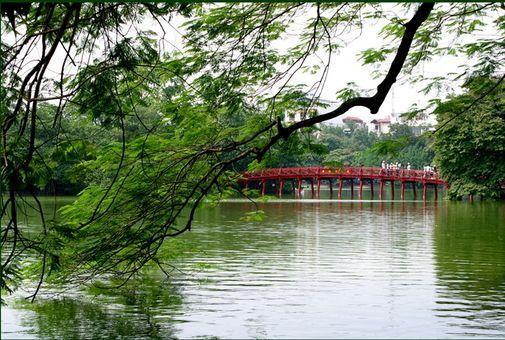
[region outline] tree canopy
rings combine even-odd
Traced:
[[[466,92],[441,103],[435,111],[439,125],[435,140],[434,147],[436,151],[436,162],[439,166],[442,174],[451,184],[449,195],[454,198],[461,198],[468,195],[481,196],[487,198],[502,198],[505,192],[505,161],[503,156],[505,152],[505,108],[504,85],[497,79],[477,77],[469,80],[465,85]]]
[[[24,274],[20,261],[25,253],[39,254],[40,261],[35,268],[41,283],[50,276],[85,283],[101,275],[112,275],[127,281],[147,263],[158,263],[157,253],[165,241],[190,229],[197,208],[209,193],[219,198],[237,180],[238,171],[263,165],[279,143],[297,143],[308,129],[360,106],[376,114],[396,81],[420,82],[429,93],[459,79],[477,76],[490,77],[500,72],[503,60],[505,21],[499,3],[458,4],[408,3],[393,7],[379,4],[349,3],[240,3],[210,4],[29,3],[25,4],[1,4],[2,16],[2,80],[1,88],[2,108],[2,188],[7,194],[2,200],[2,248],[5,253],[2,263],[2,289],[9,290]],[[63,159],[67,165],[86,179],[86,186],[75,203],[63,209],[63,220],[57,223],[43,218],[43,229],[35,235],[26,233],[19,221],[17,207],[27,191],[36,198],[35,185],[55,181],[62,172],[73,171],[50,162],[56,158]],[[320,114],[316,108],[323,108],[319,94],[329,78],[330,64],[357,34],[379,24],[382,47],[365,49],[357,58],[375,68],[365,89],[360,89],[351,84],[337,93],[338,106]],[[423,62],[442,55],[459,55],[464,59],[460,74],[425,75],[422,71]],[[182,44],[172,42],[166,31],[176,17],[182,20]],[[298,83],[295,76],[303,71],[312,75],[312,84]],[[300,120],[287,124],[283,118],[301,112]],[[57,149],[54,153],[42,152],[49,142]],[[487,30],[492,34],[475,34]],[[158,27],[158,33],[147,26]]]

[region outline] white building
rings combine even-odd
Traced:
[[[390,130],[390,126],[392,123],[392,119],[388,116],[384,118],[374,119],[373,119],[370,123],[372,127],[372,131],[377,132],[375,133],[381,134],[388,133]]]

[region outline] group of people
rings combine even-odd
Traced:
[[[429,165],[426,166],[424,166],[423,169],[425,172],[436,172],[436,167],[433,167]]]
[[[412,168],[410,163],[408,162],[406,166],[402,166],[402,164],[398,162],[394,163],[394,162],[389,163],[383,160],[381,164],[383,171],[387,174],[395,173],[399,174],[400,170],[411,170]],[[437,173],[437,169],[433,166],[428,165],[423,167],[423,169],[425,176],[433,176]]]
[[[437,171],[436,167],[428,165],[426,166],[423,167],[423,168],[425,176],[430,176],[428,177],[434,176],[437,172]]]
[[[389,170],[401,170],[402,168],[402,164],[398,162],[396,163],[387,163],[383,160],[381,165],[382,169]],[[409,170],[411,170],[411,164],[409,163],[408,162],[404,169]]]

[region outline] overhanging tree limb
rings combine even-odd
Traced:
[[[260,159],[270,148],[275,143],[282,138],[287,138],[291,134],[297,130],[317,124],[339,116],[353,108],[361,106],[369,109],[372,114],[376,114],[383,103],[388,93],[395,82],[404,65],[416,33],[422,23],[426,21],[434,6],[434,3],[422,3],[419,7],[411,20],[404,25],[405,29],[404,33],[396,54],[385,77],[377,87],[377,91],[373,96],[367,97],[358,97],[349,99],[343,102],[340,106],[328,113],[302,120],[287,127],[283,127],[279,121],[278,128],[278,133],[271,138],[270,142],[261,149],[257,154]]]
[[[143,174],[135,168],[135,162],[143,162],[143,157],[129,155],[128,162],[124,162],[104,159],[103,162],[110,162],[117,171],[124,169],[125,176],[112,175],[108,189],[97,191],[96,199],[90,201],[97,208],[90,213],[90,223],[74,228],[73,232],[78,234],[84,244],[76,244],[69,261],[73,276],[82,273],[91,278],[102,273],[114,272],[129,277],[155,256],[164,239],[173,236],[190,229],[196,207],[212,189],[219,185],[218,181],[226,176],[225,172],[240,161],[256,156],[260,158],[280,139],[287,138],[296,131],[336,117],[357,106],[365,107],[376,114],[403,68],[417,31],[430,14],[434,4],[422,4],[417,9],[411,20],[405,24],[403,34],[395,56],[386,75],[373,96],[353,98],[345,101],[337,108],[329,113],[306,119],[289,126],[283,126],[282,119],[259,120],[244,136],[235,132],[219,134],[212,130],[200,140],[194,138],[187,145],[174,139],[174,148],[152,148],[161,155],[156,161],[161,167],[153,166],[150,174]],[[134,69],[130,73],[137,84],[143,83],[148,77]],[[215,124],[217,120],[205,120],[205,115],[194,115],[199,119],[192,124]],[[91,92],[87,102],[94,103],[101,91]],[[121,92],[116,90],[110,97],[114,99],[121,98]],[[98,209],[108,199],[107,208],[101,214]],[[182,77],[176,68],[165,73],[175,73],[175,78]],[[84,75],[76,87],[89,83]],[[192,102],[187,109],[191,116],[191,109],[199,105]],[[30,98],[34,104],[39,99],[38,95]],[[191,209],[188,217],[184,215],[185,209]],[[209,105],[211,114],[217,105]],[[102,171],[106,176],[112,174],[106,169]],[[245,63],[245,72],[252,65]],[[131,190],[127,190],[127,184],[133,185]],[[120,71],[111,73],[111,77],[118,74]],[[176,224],[183,218],[183,225]],[[211,90],[209,98],[215,98]],[[81,213],[79,223],[84,219]]]
[[[203,150],[195,150],[187,159],[189,168],[183,167],[175,173],[167,177],[168,182],[166,199],[149,208],[158,213],[162,206],[166,212],[165,222],[154,230],[146,229],[150,236],[142,242],[136,242],[126,254],[120,255],[128,236],[124,231],[129,229],[131,223],[126,223],[124,227],[117,229],[115,237],[110,237],[106,240],[102,240],[100,247],[111,256],[94,259],[97,248],[88,248],[83,250],[81,264],[92,262],[95,274],[123,266],[128,269],[119,271],[129,275],[138,270],[151,259],[155,258],[156,254],[165,238],[174,237],[190,229],[195,209],[205,196],[218,181],[223,172],[234,164],[250,156],[261,158],[280,138],[287,138],[293,133],[298,130],[338,116],[357,106],[365,106],[375,113],[383,102],[385,97],[402,69],[417,30],[428,17],[434,4],[422,4],[418,9],[413,17],[405,26],[405,31],[396,55],[385,78],[377,88],[377,92],[374,96],[354,98],[346,101],[336,109],[329,113],[301,121],[285,128],[279,119],[269,123],[241,141],[236,141],[217,147],[213,145]],[[210,162],[207,170],[194,179],[194,183],[188,186],[186,180],[193,167]],[[190,212],[182,228],[175,229],[176,219],[180,218],[184,209],[190,207]],[[131,221],[141,221],[144,226],[146,209],[142,209],[131,217]],[[274,130],[278,132],[269,137],[264,145],[258,148],[257,139]],[[185,191],[181,203],[171,200],[176,194]],[[105,259],[110,262],[106,264],[101,261]],[[176,164],[169,161],[172,167]]]

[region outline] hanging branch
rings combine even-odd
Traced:
[[[98,203],[92,211],[89,220],[77,227],[75,231],[93,239],[76,253],[74,267],[70,269],[74,280],[81,282],[92,279],[98,274],[109,273],[126,276],[126,281],[151,260],[155,258],[165,238],[176,236],[191,229],[197,207],[212,189],[217,186],[224,173],[240,161],[254,157],[261,159],[280,139],[286,139],[297,131],[342,115],[355,107],[364,107],[376,114],[403,68],[416,33],[433,9],[434,3],[422,3],[411,19],[404,26],[404,32],[393,60],[386,75],[377,87],[375,95],[348,99],[331,112],[305,119],[286,127],[279,116],[239,140],[231,140],[225,136],[202,142],[195,141],[194,149],[184,150],[168,150],[165,155],[171,161],[161,165],[157,176],[131,196],[116,202],[116,198],[130,175],[136,172],[135,162],[127,162],[124,122],[124,112],[120,114],[121,135],[121,155],[107,186],[98,197]],[[44,47],[44,56],[22,81],[20,94],[13,111],[3,123],[4,162],[9,169],[8,174],[10,194],[4,209],[9,203],[11,208],[10,221],[5,233],[13,232],[11,253],[4,263],[4,267],[12,260],[19,237],[16,210],[16,187],[20,170],[27,168],[31,161],[34,147],[35,120],[41,85],[46,68],[63,36],[64,31],[72,26],[72,18],[77,21],[80,4],[71,4],[63,18],[50,47]],[[21,107],[26,100],[29,104],[24,114],[30,131],[28,156],[19,164],[12,164],[7,154],[7,134],[22,111]],[[293,65],[302,64],[318,42],[317,29],[320,25],[331,49],[330,33],[318,6],[313,31],[306,51]],[[122,220],[116,224],[110,222],[110,216],[119,212],[124,207],[134,209],[129,220]],[[262,21],[266,25],[298,6],[293,6]],[[253,26],[247,35],[260,34],[251,41],[256,41],[265,28]],[[148,197],[141,207],[131,207],[133,200]],[[40,287],[46,268],[44,252],[43,268],[38,287]],[[164,190],[160,198],[154,195],[162,184]],[[119,100],[120,91],[116,88],[111,97]],[[182,226],[177,227],[176,222],[185,216]],[[60,87],[60,100],[65,95]],[[116,228],[106,229],[111,224]],[[199,176],[191,176],[193,171]],[[110,65],[100,65],[106,67],[115,67]],[[155,220],[158,224],[149,224]],[[97,225],[103,228],[93,229]],[[120,172],[126,174],[121,178]],[[96,235],[103,236],[95,239]]]

